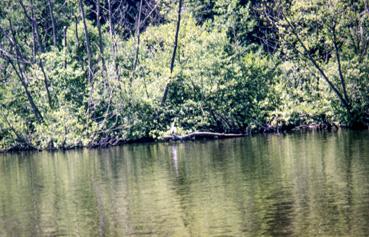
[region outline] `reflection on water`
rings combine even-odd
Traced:
[[[61,152],[53,153],[13,154],[0,156],[0,236],[369,236],[369,132],[343,132],[336,133],[296,134],[284,136],[259,136],[248,138],[176,144],[131,145],[103,150]]]

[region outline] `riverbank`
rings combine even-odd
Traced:
[[[62,151],[87,148],[88,149],[99,149],[129,144],[149,143],[158,142],[181,142],[199,140],[207,140],[222,139],[244,137],[260,134],[284,134],[298,132],[321,131],[337,131],[341,129],[350,129],[343,125],[331,124],[323,124],[311,123],[313,124],[298,125],[294,126],[290,125],[274,126],[269,125],[255,129],[248,129],[243,133],[224,133],[208,131],[198,131],[182,134],[174,134],[164,135],[156,138],[150,137],[144,137],[137,139],[125,140],[121,140],[113,138],[107,138],[85,144],[80,141],[74,144],[65,145],[67,144],[65,143],[61,146],[56,146],[53,140],[49,141],[47,147],[42,148],[30,143],[20,143],[5,149],[0,150],[0,153],[22,152],[27,151]]]

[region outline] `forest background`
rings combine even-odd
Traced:
[[[332,126],[343,126],[353,128],[367,128],[369,121],[369,5],[367,0],[260,0],[75,0],[1,0],[0,8],[0,149],[45,149],[106,146],[132,141],[154,140],[170,134],[171,127],[175,127],[178,134],[185,134],[196,131],[247,134],[258,132],[285,131],[301,126],[314,124],[328,128]]]

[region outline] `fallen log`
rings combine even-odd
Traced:
[[[158,140],[165,141],[177,141],[192,140],[198,138],[209,138],[213,139],[228,138],[232,138],[243,137],[247,135],[245,134],[240,134],[224,133],[208,132],[204,132],[196,131],[198,132],[193,132],[186,135],[181,136],[175,134],[162,137]]]

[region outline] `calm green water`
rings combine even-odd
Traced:
[[[176,144],[158,144],[130,145],[104,150],[60,152],[54,153],[12,154],[0,156],[0,236],[280,236],[369,236],[369,132],[341,132],[335,133],[319,133],[261,136],[248,138]]]

